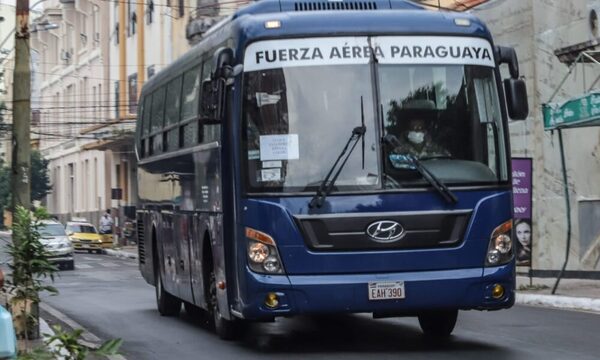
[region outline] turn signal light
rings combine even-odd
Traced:
[[[278,294],[270,292],[272,293],[268,293],[265,299],[265,305],[270,308],[276,308],[279,304],[279,300],[277,295]]]
[[[505,291],[502,285],[498,284],[495,284],[492,290],[492,297],[496,299],[499,299],[503,297],[505,292]]]

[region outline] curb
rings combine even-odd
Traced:
[[[531,294],[516,293],[516,303],[522,305],[539,306],[573,310],[580,310],[600,313],[600,299],[580,297],[574,297],[555,295]]]
[[[46,321],[40,317],[39,319],[40,333],[42,335],[44,342],[50,337],[54,336],[55,334],[54,330],[50,327]],[[55,341],[46,345],[50,350],[54,352],[58,350],[57,340],[55,340]],[[61,349],[59,352],[62,356],[63,358],[69,355],[65,349]]]
[[[91,349],[96,349],[100,347],[102,343],[100,338],[90,332],[78,323],[71,319],[66,315],[46,303],[42,302],[40,304],[40,309],[46,312],[68,326],[73,329],[82,329],[83,331],[81,337],[80,343],[85,346]],[[44,320],[40,316],[40,332],[42,332],[42,323],[45,323],[47,329],[43,329],[50,334],[55,334]],[[106,356],[107,359],[112,360],[128,360],[122,355],[118,354],[116,355]]]
[[[123,258],[128,258],[137,260],[138,259],[138,255],[137,253],[133,253],[120,250],[107,249],[103,249],[103,253],[107,255]]]

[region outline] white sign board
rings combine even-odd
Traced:
[[[298,134],[286,134],[284,135],[264,135],[260,136],[260,161],[287,160],[299,159],[299,149]]]
[[[289,67],[329,65],[367,64],[373,56],[380,64],[416,64],[477,65],[495,67],[494,54],[490,44],[486,39],[471,37],[441,36],[379,36],[367,37],[360,37],[338,37],[271,40],[256,42],[249,45],[246,50],[244,64],[244,71],[251,71]]]

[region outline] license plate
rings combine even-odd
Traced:
[[[368,285],[368,292],[369,300],[377,300],[400,299],[405,299],[404,281],[394,281],[392,282],[370,282]]]

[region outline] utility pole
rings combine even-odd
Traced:
[[[14,215],[16,206],[22,206],[29,210],[31,204],[30,195],[31,188],[30,159],[30,141],[31,93],[30,52],[29,29],[29,0],[17,0],[16,7],[16,19],[14,69],[13,90],[13,120],[12,143],[12,175],[11,179],[12,209]]]

